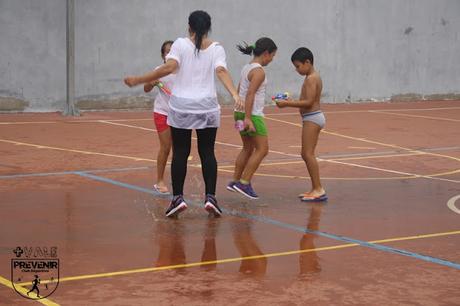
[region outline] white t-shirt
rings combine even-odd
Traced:
[[[153,111],[160,114],[167,115],[168,115],[169,109],[169,104],[170,96],[169,96],[160,89],[154,101],[154,106]],[[162,78],[160,78],[160,81],[170,90],[172,90],[174,84],[175,74],[170,74]],[[159,66],[158,65],[155,69],[155,70],[159,68]]]
[[[260,64],[256,63],[247,64],[242,68],[241,75],[239,91],[239,95],[243,102],[245,101],[250,82],[248,78],[248,75],[252,69],[260,67],[263,68]],[[252,112],[252,115],[264,116],[263,110],[265,105],[265,94],[267,82],[266,76],[264,80],[255,94]]]
[[[196,53],[195,46],[193,42],[188,38],[178,38],[173,44],[169,53],[165,59],[175,59],[180,66],[176,72],[176,77],[172,91],[172,96],[170,102],[170,109],[180,113],[200,114],[220,110],[217,98],[215,82],[215,71],[217,67],[222,67],[227,68],[225,51],[219,43],[214,42],[207,48]]]

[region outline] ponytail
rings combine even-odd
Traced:
[[[189,25],[190,29],[195,35],[195,50],[198,55],[203,39],[203,38],[211,29],[211,18],[209,14],[204,11],[198,10],[191,13],[189,17]]]
[[[249,45],[245,42],[244,41],[244,46],[239,44],[237,45],[237,49],[242,53],[247,55],[251,55],[253,52],[255,48],[255,45]]]
[[[262,37],[257,40],[255,44],[251,45],[249,45],[245,42],[244,41],[244,46],[242,45],[237,45],[237,49],[244,54],[249,55],[259,56],[265,52],[266,51],[271,54],[272,53],[277,50],[277,46],[276,45],[272,39],[266,37]]]

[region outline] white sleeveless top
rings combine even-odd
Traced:
[[[260,64],[256,63],[251,63],[253,64],[248,64],[243,67],[241,73],[239,91],[239,95],[243,102],[245,101],[250,82],[248,79],[248,75],[252,69],[260,67],[263,68]],[[252,115],[264,116],[263,110],[265,103],[265,94],[267,82],[266,76],[265,79],[260,86],[257,91],[255,95],[252,112]]]
[[[170,109],[168,115],[168,124],[173,127],[185,129],[201,129],[211,127],[218,127],[220,124],[220,106],[217,99],[215,79],[215,72],[217,67],[222,67],[227,68],[225,52],[222,46],[218,43],[214,42],[207,48],[196,53],[194,43],[188,38],[178,38],[173,44],[169,53],[165,59],[173,59],[177,61],[179,67],[177,71],[172,90],[172,95],[169,102]]]

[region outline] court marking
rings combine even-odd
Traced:
[[[266,258],[286,256],[307,253],[341,249],[360,246],[359,244],[353,243],[344,244],[325,247],[321,247],[310,249],[304,249],[289,251],[279,252],[257,255],[245,256],[232,258],[218,259],[210,261],[204,261],[165,266],[142,268],[110,272],[90,274],[60,278],[60,282],[74,281],[87,279],[102,278],[140,273],[186,268],[235,262],[246,260],[252,260]],[[383,243],[423,239],[437,237],[455,235],[460,234],[460,231],[453,231],[451,232],[446,232],[429,234],[412,236],[400,237],[371,241],[368,242],[378,244]],[[45,280],[40,283],[46,284],[53,282],[49,280]],[[21,283],[18,285],[25,285]]]
[[[426,111],[447,110],[460,109],[460,107],[437,107],[435,108],[412,108],[390,109],[379,109],[361,110],[357,110],[329,111],[323,111],[324,113],[329,114],[354,113],[380,112],[395,111],[401,112],[416,111]],[[87,120],[83,119],[81,120],[74,120],[52,121],[40,121],[6,122],[0,122],[0,125],[32,124],[40,124],[63,123],[97,123],[102,119],[89,119]],[[122,118],[120,119],[107,119],[107,121],[118,122],[141,121],[152,121],[152,118]],[[299,116],[299,112],[287,112],[285,113],[267,113],[266,115],[274,116],[295,115]],[[228,115],[223,115],[220,117],[227,118],[233,118],[233,113]]]
[[[30,285],[30,281],[29,283],[20,283],[22,284],[15,283],[13,288],[12,282],[9,280],[0,276],[0,284],[1,284],[11,289],[12,289],[14,294],[18,293],[14,292],[14,288],[19,291],[23,294],[27,295],[28,290],[22,286],[25,286]],[[58,306],[60,305],[56,303],[47,298],[42,298],[44,299],[30,299],[30,301],[33,301],[38,302],[44,305],[53,306]],[[49,281],[43,281],[45,282],[40,282],[43,283],[49,283]],[[35,294],[37,293],[33,292],[31,293]]]
[[[156,162],[156,160],[152,159],[143,158],[137,157],[133,157],[124,155],[120,155],[104,153],[99,152],[79,150],[73,149],[62,148],[50,146],[34,144],[32,143],[27,143],[15,141],[4,139],[0,139],[0,142],[9,143],[21,146],[29,146],[34,147],[40,149],[49,149],[67,152],[78,153],[89,155],[96,155],[110,157],[120,158],[138,161],[143,161]]]
[[[406,148],[401,146],[379,142],[377,141],[369,140],[365,138],[360,138],[346,135],[334,132],[323,130],[320,132],[327,134],[348,139],[356,140],[379,145],[382,146],[390,147],[403,150],[408,151],[412,153],[425,153],[429,155],[451,159],[460,162],[460,158],[457,158],[452,156],[429,152],[425,152],[415,149]],[[431,177],[423,175],[417,175],[419,177],[431,179],[435,180],[439,180],[457,183],[460,183],[460,181],[452,180],[443,178],[435,177]],[[280,122],[292,125],[299,127],[303,127],[301,124],[295,123],[288,121],[270,118],[266,115],[265,119]],[[354,164],[328,160],[332,162],[346,164],[350,165],[354,165],[361,168],[361,165]],[[387,169],[383,171],[389,171],[395,172],[395,170],[389,170]],[[418,174],[408,174],[411,175],[416,175]]]
[[[36,144],[13,141],[4,139],[0,139],[0,142],[11,143],[11,144],[29,146],[34,147],[40,149],[49,149],[68,152],[79,153],[89,155],[98,155],[102,156],[120,158],[138,161],[143,161],[156,162],[156,160],[144,158],[127,156],[96,152],[62,148]],[[460,183],[460,181],[452,180],[443,178],[439,178],[440,174],[436,174],[431,176],[422,175],[405,172],[375,167],[368,166],[352,163],[343,162],[335,160],[323,159],[319,159],[317,160],[333,163],[351,166],[390,173],[403,175],[409,177],[402,177],[398,179],[411,178],[426,178],[436,180],[446,181],[456,183]],[[264,176],[280,177],[289,178],[299,178],[299,176],[273,175],[265,174]],[[290,154],[285,154],[285,155],[298,157],[298,155]],[[346,178],[349,180],[357,180],[360,178]],[[224,169],[219,169],[219,171],[228,172]],[[433,153],[426,153],[432,155],[438,155]],[[459,170],[454,170],[454,173]],[[424,153],[423,150],[419,152]],[[194,166],[199,168],[201,166]],[[255,175],[261,175],[256,173]],[[361,179],[367,179],[366,177]]]
[[[99,120],[98,122],[102,123],[109,124],[117,126],[128,127],[133,127],[130,125],[124,124],[113,122],[106,120]],[[157,130],[155,129],[146,128],[137,126],[136,128],[139,129],[151,131],[157,132]]]
[[[368,111],[371,113],[385,114],[399,116],[416,118],[427,119],[439,121],[445,121],[456,122],[460,122],[460,120],[453,119],[449,118],[440,117],[428,116],[415,115],[409,114],[403,114],[395,113],[387,111],[382,111],[378,110],[380,111]]]
[[[460,162],[460,158],[457,158],[452,156],[440,154],[438,153],[426,152],[415,149],[408,148],[393,144],[384,143],[363,138],[355,137],[326,130],[322,130],[321,132],[326,134],[335,136],[343,138],[355,140],[387,147],[391,147],[393,148],[411,152],[414,153],[418,152],[424,153],[435,156],[442,157],[455,160]],[[265,118],[269,120],[275,121],[299,127],[302,127],[302,125],[297,123],[292,122],[273,118],[266,116]]]
[[[0,175],[0,179],[14,179],[18,178],[37,177],[55,176],[70,175],[75,175],[77,170],[72,171],[51,172],[39,173],[18,174],[6,175]],[[147,167],[129,167],[127,168],[116,168],[102,169],[82,170],[78,170],[79,172],[90,173],[101,173],[122,172],[126,171],[147,170],[151,168]]]
[[[133,125],[123,124],[111,123],[107,120],[100,120],[99,122],[101,123],[112,124],[121,126],[126,127],[138,129],[150,131],[157,131],[154,129],[146,128]],[[224,142],[216,141],[215,140],[215,144],[217,144],[231,147],[239,149],[243,148],[242,147],[242,145],[238,145]],[[271,153],[279,154],[292,157],[298,157],[298,154],[292,154],[278,151],[270,150],[268,151]],[[197,140],[197,138],[192,136],[192,140]]]
[[[223,208],[222,210],[225,214],[269,224],[275,225],[279,227],[293,230],[299,232],[313,234],[331,239],[349,243],[359,244],[361,246],[382,251],[414,258],[437,264],[454,268],[460,270],[460,264],[437,258],[416,253],[404,250],[355,239],[344,236],[332,234],[321,231],[311,230],[298,226],[282,222],[277,220],[262,216],[258,216],[236,211],[235,209],[229,210]],[[93,180],[111,184],[117,186],[150,194],[155,195],[155,193],[151,190],[134,185],[117,181],[110,179],[86,173],[76,173],[79,175]],[[185,199],[188,204],[198,207],[202,207],[201,203]]]
[[[366,147],[352,146],[347,147],[351,149],[366,150],[374,150],[377,148],[373,147]]]
[[[39,122],[41,121],[36,121],[34,122],[0,122],[0,125],[13,125],[30,124],[49,124],[58,123],[55,121],[47,121]]]
[[[455,202],[459,199],[460,199],[460,195],[456,195],[458,196],[455,196],[448,200],[447,205],[449,208],[450,209],[455,212],[455,213],[460,214],[460,209],[459,209],[455,206]]]

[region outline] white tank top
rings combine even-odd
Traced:
[[[169,109],[169,103],[170,97],[165,93],[161,90],[158,90],[158,92],[154,102],[154,107],[153,111],[160,114],[167,115],[168,115]],[[174,84],[175,74],[170,74],[162,78],[160,78],[160,80],[167,88],[171,90],[172,89]],[[159,66],[154,69],[158,69]]]
[[[248,64],[243,67],[241,72],[239,92],[239,95],[243,102],[245,101],[250,82],[248,79],[248,75],[252,69],[260,67],[263,68],[260,64],[256,63],[251,63],[253,64]],[[264,116],[263,110],[265,103],[265,95],[267,80],[266,76],[265,79],[260,86],[257,91],[255,95],[253,107],[252,111],[252,115]]]

